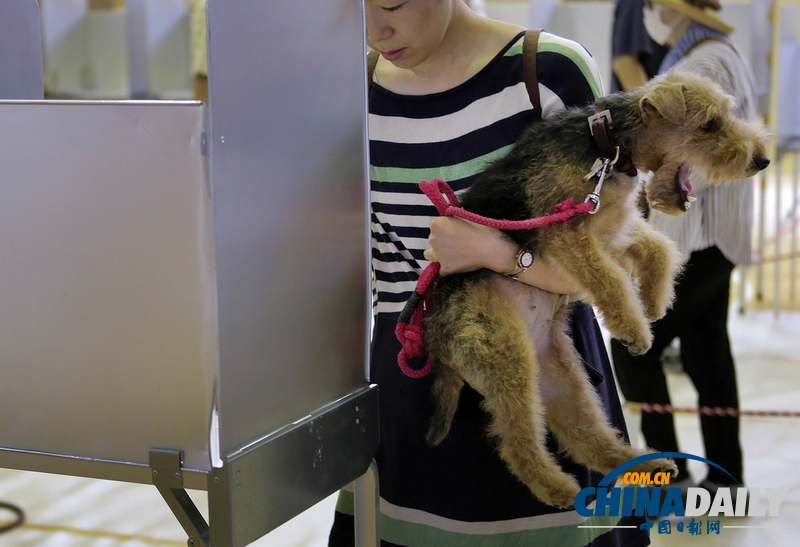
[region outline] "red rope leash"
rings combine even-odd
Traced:
[[[677,407],[659,404],[626,402],[624,406],[635,411],[664,414],[667,413],[684,413],[719,416],[727,416],[732,417],[737,416],[760,417],[789,417],[796,418],[800,417],[800,412],[788,411],[757,411],[734,409],[736,408],[710,407],[704,406],[699,408]]]
[[[595,207],[595,203],[588,201],[578,205],[570,198],[559,204],[549,213],[543,217],[519,221],[501,220],[484,217],[465,210],[457,205],[457,197],[448,184],[440,179],[433,179],[430,183],[423,181],[418,185],[436,207],[441,216],[455,216],[475,223],[494,228],[508,230],[521,230],[539,228],[557,222],[565,222],[577,215],[591,212]],[[443,195],[447,196],[446,202]]]
[[[430,355],[422,368],[414,369],[408,363],[408,359],[422,355],[424,348],[424,331],[423,322],[425,312],[431,308],[431,298],[433,286],[440,269],[440,264],[435,262],[428,265],[419,278],[415,291],[409,299],[399,317],[395,333],[402,346],[398,356],[398,364],[404,374],[412,378],[423,378],[432,371],[432,360]],[[547,215],[543,217],[520,221],[514,221],[493,219],[475,214],[458,207],[457,196],[450,186],[441,179],[433,179],[430,183],[423,181],[418,185],[434,205],[441,216],[454,216],[489,227],[507,230],[518,230],[538,228],[557,222],[565,223],[573,217],[596,210],[597,203],[590,200],[578,205],[570,198],[559,204]]]

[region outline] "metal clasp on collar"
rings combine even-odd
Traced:
[[[601,206],[600,197],[600,193],[606,176],[611,167],[617,160],[619,156],[619,150],[617,147],[617,155],[613,161],[607,158],[603,160],[599,159],[599,157],[595,164],[597,166],[597,162],[601,162],[595,170],[594,166],[590,173],[584,180],[588,180],[599,173],[599,180],[593,191],[589,194],[587,196],[584,202],[592,202],[594,206],[593,210],[589,211],[589,214],[596,214]]]
[[[589,172],[584,177],[585,183],[598,174],[607,164],[612,166],[616,164],[619,159],[620,155],[620,151],[617,145],[615,156],[613,160],[606,158],[601,157],[596,159],[591,168]]]

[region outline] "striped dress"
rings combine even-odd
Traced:
[[[376,459],[380,474],[382,547],[501,546],[637,546],[650,544],[646,533],[637,527],[644,519],[598,517],[586,518],[542,504],[509,471],[496,452],[494,441],[485,434],[488,417],[480,407],[481,396],[469,387],[464,388],[448,439],[436,447],[429,447],[424,440],[431,413],[430,377],[414,380],[403,375],[396,362],[400,347],[394,335],[395,322],[427,262],[423,257],[431,220],[438,213],[417,186],[422,179],[443,178],[457,191],[465,189],[490,161],[506,154],[534,116],[523,78],[521,32],[477,75],[449,91],[422,96],[398,95],[372,81],[369,98],[369,120],[372,212],[372,256],[376,321],[371,358],[371,380],[380,386],[381,444]],[[537,53],[538,79],[544,117],[570,106],[583,106],[601,96],[602,86],[597,66],[587,51],[575,42],[542,32]],[[589,305],[577,304],[571,322],[573,339],[613,423],[625,431],[616,388],[599,329]],[[340,494],[330,547],[353,546],[353,493],[344,489]],[[560,463],[585,486],[596,484],[601,477],[565,459]],[[578,526],[607,526],[603,528],[583,528]]]
[[[751,239],[753,227],[753,211],[754,191],[752,178],[743,179],[722,185],[709,186],[703,172],[692,172],[690,178],[697,201],[687,213],[678,217],[670,216],[654,211],[650,218],[651,224],[676,242],[684,257],[688,258],[692,252],[717,246],[729,261],[738,265],[750,265],[752,261],[751,254]],[[661,68],[663,73],[668,67],[705,76],[718,84],[736,99],[735,115],[743,119],[753,121],[756,117],[756,105],[754,76],[749,66],[722,35],[694,22],[682,37]],[[674,54],[681,59],[673,65],[667,65]],[[684,57],[677,56],[680,49],[688,50]],[[705,40],[708,36],[716,39]]]

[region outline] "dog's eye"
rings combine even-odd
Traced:
[[[716,119],[712,119],[707,122],[701,125],[700,128],[702,131],[709,132],[715,132],[719,130],[720,126]]]

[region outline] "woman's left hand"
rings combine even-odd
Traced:
[[[444,276],[456,273],[464,273],[483,268],[491,269],[500,273],[513,270],[517,247],[497,229],[486,227],[455,217],[438,217],[433,219],[430,226],[431,232],[429,238],[430,249],[425,250],[424,255],[427,260],[441,263],[440,275]]]

